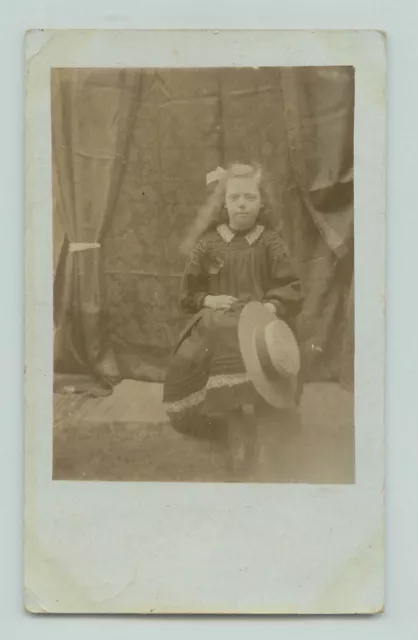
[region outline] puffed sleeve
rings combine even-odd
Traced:
[[[276,232],[271,232],[268,237],[266,247],[268,266],[268,282],[263,302],[270,302],[274,304],[277,316],[286,321],[290,321],[295,319],[301,310],[303,299],[301,288],[300,280],[296,272],[284,243]]]
[[[202,240],[197,244],[187,265],[183,276],[180,295],[180,305],[185,312],[191,313],[195,313],[201,309],[203,305],[203,301],[208,292],[208,273],[204,270],[203,266],[207,251],[205,244]]]

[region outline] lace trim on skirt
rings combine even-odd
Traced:
[[[246,373],[241,373],[239,374],[223,374],[211,376],[204,388],[180,400],[169,403],[165,403],[165,408],[168,413],[178,413],[188,409],[194,408],[203,402],[209,390],[224,387],[231,387],[248,382],[249,379]]]

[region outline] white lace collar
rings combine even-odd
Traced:
[[[256,225],[244,236],[249,246],[251,246],[260,237],[264,230],[264,225]],[[236,235],[226,224],[222,224],[217,227],[217,231],[224,241],[228,244],[230,244]]]

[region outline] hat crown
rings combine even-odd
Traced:
[[[253,301],[246,304],[241,313],[238,330],[241,352],[247,372],[257,391],[264,400],[271,405],[278,408],[287,408],[294,407],[297,379],[297,375],[300,370],[300,356],[298,343],[290,327],[282,320],[278,318],[260,302]]]
[[[300,355],[292,331],[284,324],[277,320],[272,321],[264,327],[264,338],[266,347],[271,361],[276,371],[286,376],[296,376],[300,369]]]

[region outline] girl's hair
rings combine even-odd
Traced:
[[[274,200],[272,192],[271,184],[258,162],[248,165],[235,163],[228,166],[219,179],[215,188],[208,198],[206,202],[199,210],[196,219],[190,228],[183,243],[181,244],[180,249],[183,254],[189,254],[193,249],[199,237],[207,231],[214,229],[220,224],[229,222],[228,214],[225,207],[225,200],[226,188],[228,179],[235,177],[251,177],[257,182],[261,198],[261,207],[256,220],[267,228],[278,228],[278,222],[273,214],[274,204]]]

